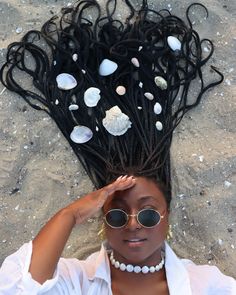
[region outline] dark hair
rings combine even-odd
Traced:
[[[106,15],[102,17],[100,5],[94,0],[77,1],[77,6],[63,9],[61,18],[53,17],[43,25],[41,31],[34,30],[27,32],[20,42],[15,42],[9,45],[5,63],[0,72],[1,81],[8,89],[21,95],[26,102],[34,108],[48,113],[56,123],[68,141],[97,189],[102,187],[117,176],[128,173],[131,169],[135,174],[154,179],[166,187],[168,203],[171,197],[170,149],[173,131],[187,112],[198,105],[206,90],[222,82],[223,76],[213,65],[210,69],[220,77],[217,81],[205,82],[202,68],[208,62],[214,51],[213,43],[207,39],[202,40],[194,29],[188,12],[197,5],[208,11],[202,4],[193,4],[188,7],[186,14],[187,22],[165,10],[156,11],[148,7],[147,1],[143,0],[140,9],[136,10],[129,0],[124,0],[130,14],[124,22],[116,17],[117,0],[108,0],[106,4]],[[116,105],[129,119],[132,125],[125,133],[114,137],[104,126],[103,121],[107,111]],[[79,144],[72,141],[70,137],[73,127],[82,125],[89,128],[93,133],[93,137],[85,143]],[[55,78],[61,73],[70,73],[77,81],[77,86],[69,91],[59,89]],[[99,88],[102,96],[96,107],[88,107],[82,99],[86,90],[91,87]],[[112,75],[102,76],[97,72],[103,59],[109,59],[116,63],[118,67]],[[24,73],[32,78],[33,88],[28,90],[18,73]],[[175,50],[167,43],[169,35],[179,41],[182,46]],[[124,86],[127,92],[121,96],[115,91],[118,85]],[[207,43],[210,49],[208,55],[204,56],[202,50],[203,43]],[[67,110],[72,103],[76,103],[80,109],[73,111]],[[96,10],[97,15],[93,19],[89,18],[90,9]],[[155,103],[159,103],[159,112],[153,113]],[[196,80],[200,82],[192,92],[192,84]]]

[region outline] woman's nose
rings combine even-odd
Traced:
[[[135,230],[141,228],[141,225],[138,223],[137,216],[136,214],[130,214],[129,217],[126,227],[127,228],[131,230]]]

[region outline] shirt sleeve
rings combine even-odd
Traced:
[[[45,283],[41,284],[34,280],[28,270],[29,270],[32,252],[32,241],[25,244],[17,251],[5,259],[0,270],[0,295],[27,295],[48,294],[52,295],[69,294],[73,294],[74,287],[72,283],[68,277],[70,277],[67,267],[65,263],[58,264],[57,268],[54,274],[52,279],[46,281]],[[79,294],[80,292],[76,293]]]

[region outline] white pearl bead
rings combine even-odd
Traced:
[[[146,274],[147,273],[149,272],[149,267],[145,266],[143,266],[142,269],[142,273]]]
[[[155,267],[153,266],[151,266],[149,270],[151,272],[149,273],[154,273],[155,271]]]
[[[120,267],[120,263],[117,261],[116,261],[114,266],[116,266],[114,267],[118,269]]]
[[[123,263],[121,263],[119,268],[120,268],[121,271],[125,271],[126,269],[126,265]]]
[[[129,264],[126,266],[126,270],[129,272],[133,272],[134,268],[133,265]]]
[[[136,273],[140,273],[142,269],[141,268],[140,266],[135,266],[134,269],[135,274]]]

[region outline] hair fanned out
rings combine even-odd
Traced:
[[[193,28],[188,12],[196,5],[201,6],[207,14],[206,8],[200,4],[193,4],[188,7],[186,14],[187,23],[173,15],[167,10],[156,11],[149,8],[145,0],[139,10],[135,10],[129,0],[124,0],[129,14],[124,23],[116,17],[117,0],[108,0],[106,6],[106,15],[102,17],[100,5],[94,0],[79,1],[73,8],[63,8],[61,18],[54,17],[45,23],[40,31],[32,30],[25,34],[21,41],[9,45],[6,62],[1,69],[1,81],[8,89],[17,93],[33,108],[47,112],[56,123],[70,144],[95,186],[101,187],[122,173],[130,173],[154,178],[163,183],[170,189],[170,148],[173,131],[187,111],[198,105],[205,91],[222,82],[224,76],[214,67],[210,67],[219,78],[206,84],[202,69],[214,52],[212,41],[205,39],[201,40],[198,34]],[[114,124],[129,125],[122,135],[112,135],[105,126],[104,119],[112,108],[119,113],[110,118],[119,120],[108,124]],[[76,143],[70,137],[75,126],[87,126],[92,135],[91,139],[83,143]],[[56,79],[61,72],[72,75],[78,84],[72,89],[64,90],[59,88]],[[85,92],[92,87],[100,91],[100,99],[95,106],[88,106],[84,100]],[[111,75],[100,75],[99,69],[104,59],[114,62],[117,68]],[[22,72],[33,79],[31,89],[25,89],[20,77]],[[206,57],[203,53],[202,48],[205,41],[210,49]],[[168,37],[172,38],[179,48],[172,48],[168,41]],[[194,79],[198,87],[189,95]],[[92,21],[89,16],[91,8],[96,15]],[[123,95],[117,93],[117,86],[122,86]],[[77,109],[72,110],[68,108],[73,104]]]

